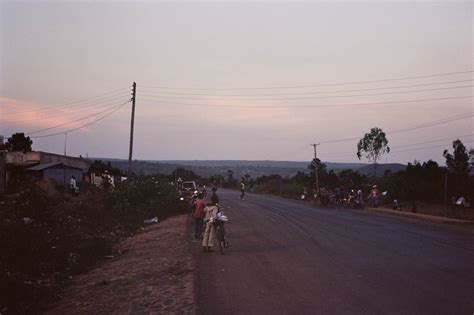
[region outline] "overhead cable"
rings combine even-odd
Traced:
[[[467,138],[474,136],[474,134],[469,134],[465,135],[441,139],[430,141],[421,142],[402,145],[391,147],[390,153],[401,152],[406,152],[411,151],[411,149],[409,149],[401,151],[393,151],[392,149],[396,149],[413,146],[418,145],[430,144],[433,143],[442,142],[454,139]],[[356,153],[350,152],[326,152],[325,155],[349,155],[354,154]],[[412,150],[419,150],[421,148],[416,148]],[[474,141],[474,140],[470,140],[465,143],[467,143],[470,141]],[[440,146],[447,146],[444,144]],[[433,146],[436,147],[438,146]],[[432,147],[427,147],[430,148]]]
[[[473,98],[473,95],[469,95],[467,96],[445,97],[439,98],[417,99],[413,100],[393,101],[370,102],[368,103],[357,103],[335,104],[309,105],[263,105],[259,104],[253,105],[229,104],[221,105],[223,104],[195,103],[185,103],[169,101],[164,101],[155,99],[145,96],[140,97],[146,100],[153,101],[156,103],[171,104],[186,106],[209,107],[232,108],[312,108],[335,107],[360,106],[380,105],[391,104],[405,104],[421,102],[441,101],[445,100],[466,99]]]
[[[49,118],[53,118],[66,117],[73,115],[77,115],[85,111],[91,111],[99,109],[123,101],[128,100],[131,98],[124,95],[120,95],[109,99],[96,102],[86,105],[82,105],[82,104],[60,109],[55,110],[55,112],[40,112],[36,114],[23,115],[23,117],[18,116],[17,118],[7,117],[1,117],[0,121],[15,122],[23,122],[41,119],[45,117]]]
[[[410,88],[427,86],[447,84],[451,84],[471,82],[474,80],[470,79],[468,80],[462,80],[442,82],[429,83],[409,85],[396,86],[380,87],[375,88],[353,89],[346,90],[326,91],[297,92],[277,93],[266,93],[238,94],[226,94],[192,93],[180,93],[164,91],[159,91],[160,95],[167,95],[206,96],[210,97],[221,96],[274,96],[297,95],[327,94],[335,93],[358,92],[380,90],[395,89]],[[153,93],[158,92],[155,90],[150,90],[142,87],[141,91],[147,93]]]
[[[28,114],[33,114],[37,112],[45,112],[55,110],[59,110],[62,108],[71,108],[80,107],[92,104],[93,105],[100,102],[128,95],[128,93],[126,93],[122,92],[112,94],[112,95],[97,97],[93,98],[85,99],[81,101],[70,102],[65,104],[59,105],[50,106],[36,109],[26,111],[22,111],[16,112],[12,114],[2,116],[2,118],[11,118]]]
[[[302,97],[294,97],[272,98],[227,98],[223,99],[213,98],[209,100],[216,101],[269,101],[273,100],[277,101],[282,100],[296,100],[319,99],[341,98],[354,97],[377,96],[384,95],[401,94],[421,92],[427,92],[447,90],[466,88],[470,88],[474,87],[473,85],[463,85],[461,86],[436,88],[406,91],[399,91],[378,93],[364,94],[341,95],[323,96],[318,96],[314,97],[310,96]],[[163,99],[170,99],[193,100],[203,100],[202,98],[190,97],[181,97],[167,96],[152,94],[143,93],[142,96],[157,97]]]
[[[127,100],[127,101],[121,104],[93,114],[89,115],[70,121],[66,123],[59,124],[54,126],[42,129],[29,132],[25,133],[28,135],[34,134],[53,129],[67,125],[80,121],[93,117],[120,107],[130,102],[130,100]]]
[[[290,86],[284,86],[262,87],[250,87],[228,88],[203,88],[181,87],[154,86],[149,86],[145,85],[141,87],[150,88],[162,89],[181,90],[258,90],[281,89],[286,89],[307,88],[329,86],[337,86],[357,84],[361,84],[374,83],[396,81],[408,80],[428,78],[447,76],[454,75],[473,73],[473,70],[466,71],[455,72],[432,74],[428,75],[416,76],[411,76],[395,78],[379,79],[375,80],[359,81],[346,82],[338,83],[329,83],[308,85]]]
[[[474,117],[474,112],[464,113],[466,114],[457,115],[453,116],[422,124],[417,125],[407,128],[390,131],[386,132],[387,135],[390,134],[405,132],[419,129],[447,123],[454,121],[465,119],[469,118]],[[336,139],[334,140],[320,141],[320,143],[326,143],[324,144],[335,143],[346,142],[360,139],[360,137],[353,137],[351,138]]]
[[[38,136],[33,136],[29,137],[35,139],[40,138],[44,138],[53,136],[62,135],[65,133],[67,133],[79,130],[85,127],[89,126],[98,122],[108,117],[122,108],[126,104],[131,102],[132,101],[128,101],[120,105],[113,110],[106,114],[90,122],[79,127],[60,132],[56,133]]]

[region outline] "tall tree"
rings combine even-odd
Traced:
[[[453,141],[453,154],[448,153],[448,150],[444,150],[443,155],[446,159],[446,165],[448,169],[451,173],[456,174],[460,176],[467,175],[470,167],[469,162],[469,154],[466,148],[461,141],[458,139]]]
[[[385,134],[381,128],[375,127],[371,128],[370,132],[365,134],[363,138],[358,141],[357,148],[357,155],[360,160],[363,153],[369,161],[373,163],[374,167],[374,178],[376,175],[376,168],[377,162],[383,154],[391,152],[388,145],[388,141]]]
[[[6,143],[2,145],[0,145],[0,150],[14,151],[18,151],[27,152],[32,151],[32,145],[33,141],[29,137],[25,137],[25,133],[15,133],[9,138],[8,139]]]
[[[469,162],[469,155],[467,149],[459,139],[453,141],[453,154],[448,153],[448,150],[444,150],[443,155],[446,159],[446,163],[447,169],[449,173],[449,192],[454,195],[463,194],[468,193],[469,189],[469,171],[470,167]]]

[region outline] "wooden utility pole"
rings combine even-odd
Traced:
[[[64,157],[67,157],[66,156],[67,152],[67,132],[65,132],[64,135]],[[66,165],[65,167],[66,159],[67,158],[65,158],[63,164],[63,184],[66,185]]]
[[[444,216],[447,217],[448,198],[448,172],[447,168],[445,172],[444,185],[444,201],[445,205],[444,210]]]
[[[130,140],[129,152],[128,171],[128,176],[131,177],[132,173],[132,162],[133,144],[134,124],[135,105],[136,99],[136,82],[133,82],[132,99],[132,106],[131,121]]]
[[[311,144],[312,147],[313,145],[314,151],[315,167],[315,171],[316,189],[316,193],[319,194],[319,186],[318,173],[317,156],[317,146],[320,145],[319,143],[317,144]]]

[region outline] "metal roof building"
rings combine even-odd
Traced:
[[[37,165],[26,169],[26,171],[31,172],[35,176],[40,179],[45,179],[50,178],[55,180],[56,182],[65,184],[69,182],[71,175],[75,177],[77,184],[83,180],[83,171],[80,167],[70,166],[60,162],[51,162]]]

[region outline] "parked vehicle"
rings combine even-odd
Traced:
[[[182,189],[180,194],[182,199],[189,199],[197,189],[197,186],[195,182],[193,181],[186,181],[182,183]]]

